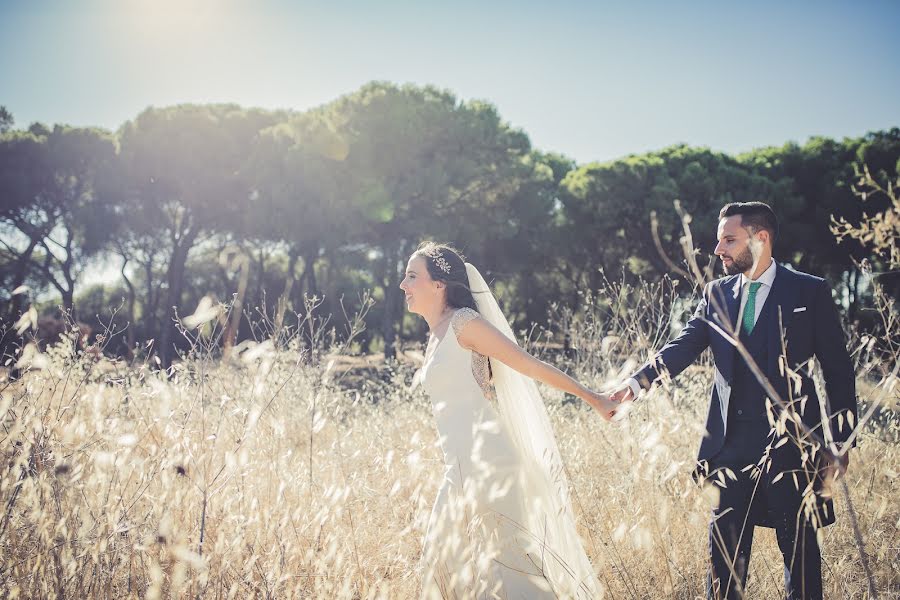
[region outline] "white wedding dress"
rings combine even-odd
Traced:
[[[522,443],[515,439],[515,427],[498,406],[487,358],[461,347],[456,336],[471,320],[481,315],[467,308],[457,310],[444,336],[429,348],[421,373],[422,383],[431,400],[445,462],[445,476],[430,517],[424,545],[422,599],[453,598],[497,598],[522,599],[561,598],[597,598],[603,596],[576,533],[567,494],[549,482],[549,474],[521,449]],[[499,363],[493,366],[495,381],[499,370],[508,376],[511,370]],[[561,485],[567,485],[560,472]]]

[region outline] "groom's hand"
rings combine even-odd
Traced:
[[[825,458],[825,474],[826,480],[833,480],[844,476],[849,466],[849,453],[831,455]]]
[[[614,392],[610,395],[610,399],[614,402],[618,404],[625,402],[635,400],[634,395],[632,389],[626,384]]]
[[[821,474],[823,481],[823,492],[826,496],[830,496],[834,494],[833,489],[835,482],[839,479],[845,476],[849,463],[849,453],[829,453],[823,456],[823,462]]]

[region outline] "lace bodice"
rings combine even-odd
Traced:
[[[474,378],[488,399],[495,399],[495,391],[491,379],[491,374],[489,358],[472,350],[472,370]],[[457,338],[464,326],[474,319],[480,316],[478,312],[470,308],[462,308],[457,311],[451,319],[451,325]]]

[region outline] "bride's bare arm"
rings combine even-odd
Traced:
[[[608,396],[595,393],[555,367],[531,355],[509,339],[493,326],[482,318],[477,318],[470,321],[457,332],[457,338],[461,346],[498,361],[526,376],[581,398],[606,415],[608,409],[614,411],[616,405],[609,400]]]

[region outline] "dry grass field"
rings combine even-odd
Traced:
[[[48,352],[44,367],[2,387],[0,445],[0,519],[0,596],[11,598],[247,598],[415,598],[418,592],[419,561],[424,527],[437,489],[441,462],[429,404],[420,389],[410,390],[412,367],[382,368],[352,382],[327,358],[310,365],[295,346],[274,352],[267,344],[250,347],[230,360],[212,360],[201,353],[176,365],[168,375],[145,366],[104,368],[64,344]],[[698,598],[704,593],[708,500],[689,476],[703,422],[710,371],[701,364],[634,407],[627,419],[610,425],[583,405],[568,402],[548,389],[545,396],[569,472],[581,534],[607,598]],[[900,421],[893,407],[886,407],[866,424],[848,474],[849,488],[876,588],[882,599],[900,596],[900,485]],[[867,598],[867,582],[843,498],[837,497],[838,523],[823,534],[827,598]],[[565,365],[596,386],[614,375],[612,358],[626,339],[609,331],[626,331],[628,315],[573,325],[563,313],[558,322],[574,329],[576,346],[586,349]],[[783,584],[780,556],[771,529],[756,534],[749,584],[750,598],[780,598]],[[860,393],[866,403],[884,390],[871,363]],[[645,339],[652,348],[659,335]]]

